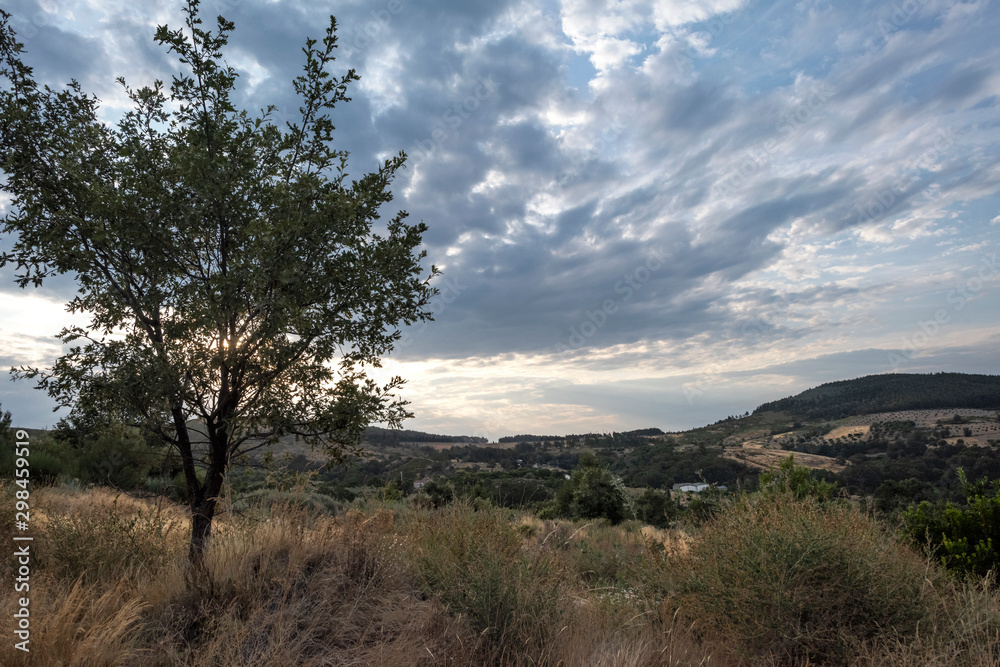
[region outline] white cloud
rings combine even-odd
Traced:
[[[601,37],[594,41],[590,55],[590,60],[599,74],[605,74],[626,64],[631,57],[641,53],[642,47],[638,44],[629,40],[609,37]]]
[[[406,75],[405,62],[409,56],[403,50],[400,44],[385,40],[379,43],[379,48],[372,50],[368,55],[366,63],[365,73],[358,85],[371,101],[376,114],[382,114],[395,107],[405,108],[407,96],[404,90],[404,83]]]
[[[249,89],[247,92],[253,94],[254,90],[262,83],[270,78],[271,74],[270,70],[259,62],[255,55],[244,50],[234,48],[231,51],[231,55],[227,56],[227,60],[241,75],[241,79]]]
[[[663,31],[673,27],[695,22],[710,21],[708,28],[713,34],[724,32],[733,23],[733,17],[725,15],[739,9],[745,4],[744,0],[652,0],[652,16],[657,29]],[[712,22],[713,17],[718,20]]]

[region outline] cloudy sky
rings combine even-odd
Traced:
[[[239,97],[251,112],[271,103],[290,116],[298,106],[290,82],[302,67],[304,38],[321,37],[331,11],[338,17],[339,65],[358,69],[352,102],[334,111],[337,143],[351,151],[352,173],[364,173],[402,148],[410,157],[394,187],[395,205],[428,224],[427,258],[443,270],[433,323],[409,329],[385,370],[409,378],[405,394],[417,416],[406,427],[450,434],[562,433],[698,426],[828,381],[886,372],[1000,372],[1000,41],[998,3],[910,0],[861,2],[717,0],[554,1],[382,0],[359,2],[205,0],[203,16],[222,14],[236,23],[227,60],[240,71]],[[179,2],[0,0],[11,14],[39,80],[59,86],[74,77],[102,99],[110,122],[126,107],[116,75],[137,87],[176,72],[176,63],[151,39],[157,24],[182,25]],[[10,266],[0,278],[0,367],[52,361],[71,283],[24,292],[12,284]],[[57,420],[46,397],[25,383],[3,383],[0,400],[18,424],[41,426]]]

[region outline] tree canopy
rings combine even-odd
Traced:
[[[204,29],[197,0],[186,1],[184,28],[158,27],[154,40],[176,55],[182,67],[167,87],[159,80],[137,89],[118,79],[134,106],[113,126],[99,119],[99,100],[73,81],[60,91],[36,83],[5,12],[0,14],[0,185],[14,201],[1,226],[15,241],[0,263],[16,265],[19,286],[39,285],[58,273],[75,276],[79,289],[67,309],[90,316],[89,326],[67,328],[58,335],[68,347],[51,369],[19,368],[14,374],[35,380],[64,407],[147,428],[181,452],[192,515],[192,559],[203,551],[228,464],[239,454],[288,434],[297,434],[335,458],[358,449],[365,425],[379,421],[396,427],[409,414],[397,391],[404,381],[397,377],[380,386],[365,373],[392,349],[403,325],[429,319],[430,280],[438,271],[421,267],[423,223],[407,224],[405,211],[383,221],[379,213],[393,199],[388,186],[406,159],[402,152],[356,180],[349,180],[347,153],[334,147],[331,109],[348,100],[348,85],[359,78],[353,69],[337,77],[330,74],[337,42],[334,17],[321,40],[306,39],[304,71],[292,82],[301,102],[297,121],[277,125],[274,105],[252,114],[232,103],[238,73],[222,59],[233,23],[219,16],[214,30]]]

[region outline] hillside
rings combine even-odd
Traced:
[[[960,465],[975,475],[1000,473],[991,463],[1000,434],[995,407],[1000,388],[998,376],[951,374],[874,376],[825,384],[792,397],[762,405],[750,415],[729,417],[685,432],[666,433],[657,428],[611,433],[506,436],[491,444],[477,438],[371,428],[365,435],[369,456],[320,472],[324,456],[288,439],[275,448],[275,454],[290,454],[294,471],[316,470],[320,482],[339,497],[348,498],[394,479],[403,491],[431,478],[446,479],[459,491],[475,489],[496,503],[513,507],[535,502],[540,507],[553,501],[565,475],[576,468],[583,454],[591,452],[630,488],[668,490],[675,484],[701,480],[733,488],[753,486],[760,471],[773,469],[791,453],[798,464],[824,473],[851,493],[872,494],[886,481],[899,482],[912,478],[948,494],[957,488],[953,470]],[[940,408],[909,408],[938,403]],[[961,422],[952,421],[955,414],[962,414]]]
[[[39,595],[31,603],[32,654],[0,646],[0,664],[242,665],[247,664],[606,665],[870,665],[995,664],[1000,648],[1000,600],[991,580],[953,578],[944,568],[972,576],[1000,561],[992,546],[942,559],[923,538],[946,517],[963,511],[962,529],[975,527],[976,508],[1000,508],[1000,498],[970,495],[960,477],[1000,479],[1000,424],[997,411],[954,406],[961,398],[943,393],[950,408],[880,412],[832,420],[813,419],[785,411],[759,411],[676,434],[652,428],[623,433],[512,437],[494,444],[416,432],[371,430],[370,455],[325,468],[289,436],[275,447],[290,456],[273,469],[234,465],[201,582],[186,571],[187,509],[176,464],[106,437],[88,458],[44,432],[31,432],[32,583],[70,591],[63,596]],[[0,496],[12,507],[27,492],[12,480],[14,446],[0,448]],[[813,408],[844,401],[844,392],[816,393]],[[701,480],[716,487],[694,492],[673,489],[674,484]],[[21,604],[12,587],[0,600],[8,615]],[[15,560],[0,561],[0,573],[11,578]],[[811,610],[805,632],[801,609]],[[11,511],[4,530],[15,530]]]
[[[989,410],[1000,409],[1000,376],[953,373],[931,374],[884,374],[828,383],[807,390],[797,395],[762,404],[753,411],[755,415],[767,412],[788,412],[794,415],[819,420],[834,420],[856,415],[919,409],[975,408]]]
[[[369,427],[365,430],[364,437],[365,441],[371,444],[388,445],[411,444],[415,443],[426,444],[434,443],[465,444],[485,444],[488,440],[484,437],[463,435],[459,436],[449,436],[410,430],[389,429],[378,427]]]
[[[733,489],[754,487],[759,473],[776,467],[791,453],[798,464],[820,472],[854,495],[875,494],[885,484],[898,484],[912,479],[934,497],[953,495],[959,489],[954,470],[961,465],[972,476],[1000,477],[1000,424],[997,420],[998,376],[950,374],[874,376],[825,384],[792,397],[761,405],[751,414],[730,417],[684,432],[666,433],[655,427],[625,432],[551,436],[535,435],[506,436],[491,444],[482,438],[370,427],[365,434],[366,455],[328,467],[328,456],[287,435],[269,449],[274,461],[287,472],[264,474],[258,461],[236,464],[231,478],[237,493],[255,494],[281,476],[311,475],[326,495],[346,501],[394,482],[400,491],[409,492],[431,479],[446,480],[459,493],[486,497],[499,506],[544,508],[553,504],[567,474],[578,468],[582,456],[593,455],[629,488],[669,491],[673,485],[701,480]],[[73,453],[54,443],[40,445],[33,466],[51,480],[61,475],[92,481],[113,479],[132,479],[126,472],[141,465],[152,480],[150,490],[179,483],[177,464],[169,457],[125,451],[92,456],[78,465],[66,463]],[[0,470],[12,470],[13,458],[0,455]],[[46,443],[52,435],[38,431],[33,441]],[[939,404],[941,408],[888,407]]]

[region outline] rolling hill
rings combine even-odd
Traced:
[[[762,404],[753,411],[755,415],[768,412],[786,412],[811,419],[832,420],[858,415],[905,410],[932,409],[959,407],[991,410],[1000,408],[1000,376],[953,373],[931,374],[882,374],[823,384],[793,396]]]

